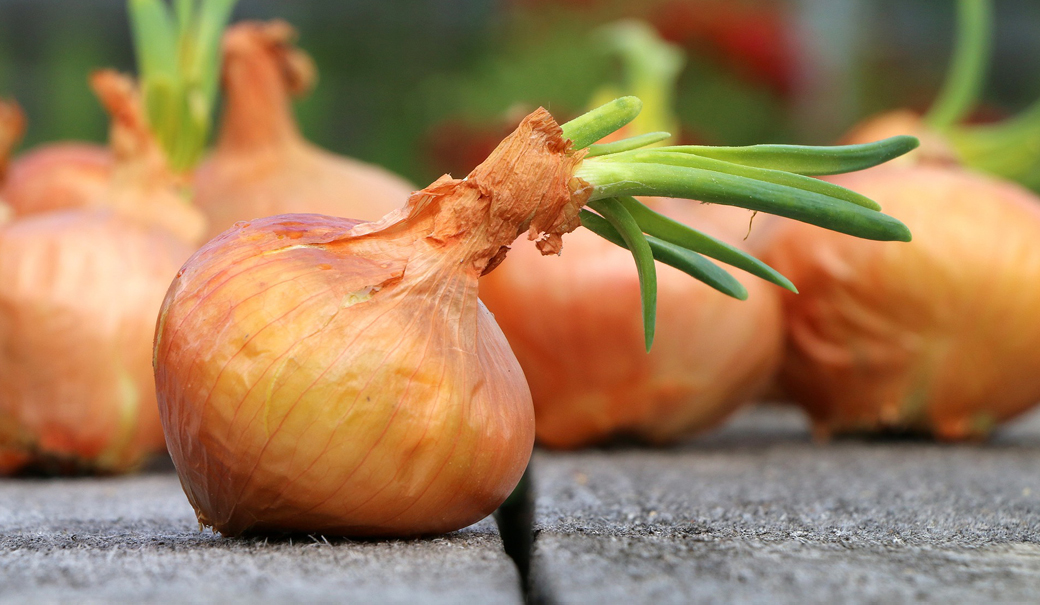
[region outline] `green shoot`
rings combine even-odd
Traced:
[[[738,268],[793,292],[797,290],[787,278],[747,253],[657,213],[636,200],[633,195],[675,197],[736,206],[786,217],[862,238],[885,241],[910,241],[911,233],[900,221],[881,213],[878,205],[864,196],[805,175],[842,173],[876,166],[914,149],[919,143],[914,137],[896,137],[869,144],[828,148],[767,145],[742,148],[718,148],[697,146],[647,147],[661,140],[661,134],[638,136],[608,144],[594,145],[595,141],[624,126],[639,113],[639,100],[628,96],[599,107],[563,126],[564,134],[571,137],[575,148],[591,148],[575,175],[594,187],[587,208],[580,213],[583,226],[634,253],[640,283],[647,350],[653,342],[656,296],[655,260],[671,265],[735,298],[747,298],[746,288],[706,256]]]
[[[942,131],[951,127],[962,119],[974,107],[982,88],[990,55],[993,13],[991,0],[957,0],[957,39],[950,70],[937,100],[924,118],[929,127]]]
[[[172,7],[161,0],[130,0],[128,5],[144,102],[151,128],[166,153],[172,169],[185,172],[195,165],[201,157],[210,133],[219,80],[220,62],[220,38],[237,0],[175,0]]]
[[[651,248],[638,224],[629,212],[618,200],[608,198],[590,202],[589,206],[605,218],[621,236],[627,248],[631,251],[635,260],[640,284],[645,341],[647,352],[651,349],[655,331],[657,289],[656,284],[656,269]]]
[[[837,146],[756,145],[744,147],[679,146],[669,148],[675,151],[745,166],[783,171],[808,176],[823,176],[858,171],[878,165],[905,154],[920,145],[916,138],[908,136],[897,136],[866,144]]]

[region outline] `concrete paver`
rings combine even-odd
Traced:
[[[1006,431],[990,444],[952,445],[907,441],[841,441],[824,445],[814,444],[797,412],[768,408],[749,412],[718,433],[663,452],[624,448],[575,453],[538,453],[534,475],[537,494],[534,566],[536,577],[561,603],[629,602],[640,603],[732,602],[811,603],[1040,601],[1040,417],[1035,416]]]
[[[311,603],[521,603],[516,567],[503,552],[494,522],[489,519],[459,532],[428,540],[358,542],[305,537],[291,540],[227,539],[200,529],[174,474],[167,472],[120,478],[40,480],[0,479],[0,603],[76,602],[81,603],[257,603],[278,602]]]

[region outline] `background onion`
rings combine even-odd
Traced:
[[[759,394],[778,366],[782,346],[778,289],[757,278],[745,275],[739,280],[749,291],[748,301],[734,300],[670,267],[658,264],[657,322],[660,327],[653,349],[646,353],[639,318],[640,299],[638,279],[629,253],[590,233],[583,231],[569,235],[562,255],[543,259],[529,243],[516,246],[505,264],[481,280],[481,296],[500,324],[530,383],[536,415],[536,432],[539,442],[550,447],[571,448],[603,442],[617,436],[629,436],[660,444],[715,426],[746,401]],[[739,247],[731,225],[714,223],[702,212],[701,203],[685,200],[656,199],[650,204],[653,209]]]
[[[60,143],[42,146],[20,156],[11,163],[9,170],[7,165],[10,155],[20,140],[26,127],[24,115],[15,103],[0,101],[0,197],[9,204],[11,212],[21,215],[86,205],[89,200],[99,195],[107,185],[111,170],[111,156],[104,147],[85,143]]]
[[[1040,304],[1040,200],[1021,187],[956,167],[922,164],[878,167],[862,173],[837,176],[828,179],[872,198],[913,230],[914,242],[899,246],[850,240],[812,227],[786,222],[771,243],[765,259],[793,280],[801,294],[783,297],[788,338],[781,379],[785,388],[809,412],[819,435],[847,432],[902,431],[921,432],[949,439],[983,437],[1002,421],[1012,418],[1040,401],[1040,328],[1036,311]]]
[[[209,237],[215,236],[237,221],[284,213],[307,212],[369,220],[374,220],[403,205],[414,188],[408,182],[384,169],[325,151],[306,141],[300,133],[292,114],[291,97],[308,91],[315,77],[314,68],[309,57],[293,45],[295,31],[285,21],[239,23],[229,28],[224,38],[223,86],[226,99],[216,152],[198,168],[194,184],[197,203],[210,219]]]
[[[0,228],[0,473],[12,473],[27,466],[53,472],[97,471],[115,472],[133,469],[149,455],[164,449],[150,368],[152,325],[166,286],[191,249],[166,231],[140,224],[106,209],[63,210],[17,219]]]
[[[25,127],[25,117],[20,107],[12,101],[5,101],[0,98],[0,186],[2,186],[7,174],[8,164],[13,150],[19,143],[24,133]]]

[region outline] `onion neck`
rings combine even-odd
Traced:
[[[308,58],[289,44],[285,38],[294,34],[291,29],[284,33],[281,22],[266,23],[248,23],[237,26],[230,31],[225,41],[225,54],[224,79],[225,103],[218,146],[222,148],[253,149],[276,148],[302,140],[292,108],[292,96],[309,87],[313,74],[301,75],[301,71],[313,70]]]
[[[389,215],[379,222],[360,224],[350,234],[356,236],[379,233],[383,235],[421,241],[452,265],[462,264],[475,276],[486,274],[503,260],[510,244],[525,231],[544,254],[559,253],[563,235],[581,226],[579,212],[592,192],[590,186],[573,176],[586,152],[573,150],[570,142],[564,138],[561,128],[545,109],[540,108],[524,119],[513,133],[504,139],[485,161],[463,179],[454,179],[447,175],[412,195],[406,207]]]

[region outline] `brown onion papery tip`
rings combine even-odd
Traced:
[[[26,128],[26,116],[17,103],[12,100],[6,100],[0,99],[0,186],[3,185],[11,154],[21,140]]]

